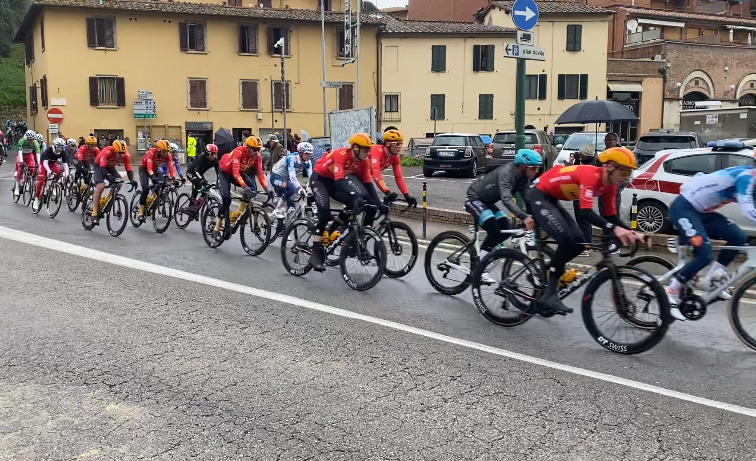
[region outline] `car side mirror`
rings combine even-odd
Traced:
[[[563,148],[563,144],[558,144],[555,146],[557,150],[561,150]]]

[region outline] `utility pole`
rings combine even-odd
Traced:
[[[516,137],[515,140],[515,152],[525,148],[524,121],[525,123],[525,95],[526,73],[526,60],[518,58],[516,65],[516,97],[515,120]]]
[[[279,48],[281,63],[281,72],[282,94],[283,125],[283,144],[284,148],[288,153],[288,138],[286,114],[287,108],[287,96],[285,76],[285,54],[286,50],[285,45],[285,38],[282,36],[274,46],[274,48]]]
[[[322,50],[322,78],[323,116],[323,137],[327,136],[327,108],[326,89],[325,85],[326,79],[326,62],[325,27],[325,0],[320,0],[321,18],[321,28]]]
[[[361,4],[363,0],[357,0],[357,9],[356,32],[355,46],[356,56],[356,83],[355,108],[360,108],[360,44]]]

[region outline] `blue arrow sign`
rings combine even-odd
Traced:
[[[534,0],[516,0],[512,8],[511,13],[514,24],[517,28],[527,31],[532,29],[537,24],[539,17],[538,8]]]

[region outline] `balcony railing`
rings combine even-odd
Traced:
[[[661,39],[661,29],[654,29],[652,30],[646,31],[628,34],[626,37],[626,44],[633,44],[645,42],[655,40]]]

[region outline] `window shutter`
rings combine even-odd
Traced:
[[[94,18],[86,18],[87,43],[88,47],[92,48],[96,47],[95,21]]]
[[[354,108],[354,85],[349,84],[351,85],[347,85],[347,100],[348,108],[350,109]]]
[[[575,50],[574,49],[575,33],[573,25],[568,25],[567,28],[567,33],[566,50],[569,51]]]
[[[439,72],[439,47],[437,46],[432,46],[432,56],[431,71],[434,72]]]
[[[275,54],[274,53],[274,46],[275,42],[274,35],[274,27],[272,26],[268,26],[267,29],[267,43],[268,53],[271,55]]]
[[[105,48],[115,48],[114,37],[114,19],[107,19],[104,21],[105,25]]]
[[[581,51],[582,47],[582,25],[575,26],[574,51]]]
[[[247,36],[248,52],[252,54],[258,54],[257,33],[257,25],[253,26],[247,26]]]
[[[443,95],[439,95],[438,114],[438,118],[441,120],[445,120],[445,94],[441,94]]]
[[[481,51],[480,49],[480,45],[474,45],[473,48],[473,71],[477,73],[480,69],[480,55]]]
[[[41,43],[41,49],[44,53],[45,49],[45,36],[44,19],[40,21],[40,25]]]
[[[440,46],[439,49],[439,60],[440,70],[438,71],[445,72],[446,70],[446,46]]]
[[[491,72],[494,71],[494,61],[495,49],[495,45],[487,45],[487,66],[486,70]]]
[[[49,107],[48,106],[48,96],[47,92],[48,88],[46,75],[45,77],[44,75],[40,82],[41,88],[41,92],[42,106],[45,108]]]
[[[282,110],[283,104],[283,99],[282,91],[281,82],[273,82],[274,110]]]
[[[540,74],[538,77],[538,99],[540,100],[544,100],[546,99],[547,91],[547,74]]]
[[[98,106],[99,104],[98,77],[89,77],[89,84],[90,106]]]
[[[259,89],[259,82],[250,82],[250,100],[252,109],[259,109],[259,103],[258,99]]]
[[[207,99],[207,80],[198,80],[197,83],[198,83],[197,87],[198,99],[199,104],[198,105],[199,108],[208,108]]]
[[[558,99],[561,100],[565,99],[565,74],[559,74],[558,77]]]
[[[180,45],[180,51],[188,51],[188,35],[187,24],[183,22],[179,23]]]
[[[588,87],[588,74],[580,74],[579,81],[579,99],[583,100],[587,99]]]
[[[248,27],[240,24],[239,29],[239,44],[238,53],[248,53],[247,32]]]
[[[290,82],[287,81],[285,84],[286,98],[286,109],[289,110],[291,109],[291,87]]]
[[[285,45],[285,54],[287,55],[291,55],[291,46],[290,39],[291,35],[291,31],[288,27],[284,30],[286,30]],[[352,40],[353,45],[355,44],[354,36]]]
[[[189,107],[194,108],[198,107],[198,99],[197,90],[198,88],[196,80],[189,80]]]
[[[117,106],[122,107],[126,106],[125,87],[125,79],[122,77],[116,77],[116,102]]]
[[[202,52],[206,51],[205,48],[205,25],[202,23],[196,23],[196,51],[200,51]]]

